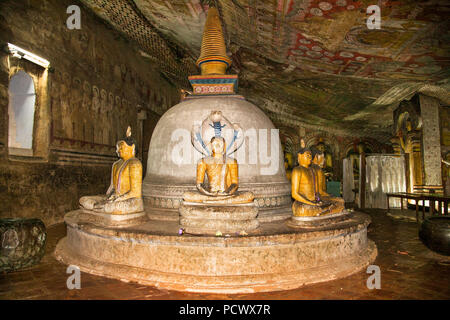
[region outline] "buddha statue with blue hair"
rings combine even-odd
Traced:
[[[192,139],[194,147],[206,156],[198,160],[196,174],[196,187],[198,192],[187,192],[183,194],[183,199],[188,202],[235,204],[249,203],[254,201],[254,195],[250,192],[238,192],[239,183],[238,170],[238,164],[237,160],[227,156],[235,151],[241,146],[243,133],[238,124],[231,124],[227,119],[223,117],[221,111],[213,111],[207,119],[203,122],[201,127],[194,127],[192,134]],[[230,147],[227,147],[226,138],[230,139]],[[211,136],[209,142],[205,144],[204,139]],[[227,132],[224,130],[231,129]]]

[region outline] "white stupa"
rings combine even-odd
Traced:
[[[195,190],[196,161],[201,155],[192,147],[190,133],[194,125],[199,124],[214,111],[219,111],[232,123],[238,123],[244,132],[245,140],[241,150],[234,155],[239,163],[239,189],[254,192],[259,211],[259,219],[263,221],[283,219],[291,216],[291,205],[290,186],[285,173],[283,157],[278,132],[271,121],[261,109],[249,102],[242,96],[236,94],[238,79],[237,75],[226,75],[225,71],[232,62],[227,56],[220,20],[216,8],[210,8],[204,30],[200,58],[196,61],[201,70],[201,75],[189,77],[193,90],[193,94],[167,111],[161,118],[154,129],[149,148],[147,171],[143,184],[143,193],[146,212],[151,219],[178,220],[178,211],[184,191]]]

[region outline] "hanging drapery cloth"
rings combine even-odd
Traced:
[[[386,193],[406,192],[405,162],[403,156],[389,155],[371,155],[366,157],[366,189],[365,206],[368,208],[378,208],[387,209]],[[400,199],[394,198],[390,198],[390,208],[400,208]]]

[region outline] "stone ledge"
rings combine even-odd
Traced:
[[[216,237],[212,236],[176,235],[180,224],[173,222],[150,221],[144,224],[126,228],[102,228],[85,221],[78,211],[67,213],[65,220],[68,228],[66,237],[59,242],[55,252],[56,258],[65,263],[79,266],[81,270],[98,275],[174,290],[200,292],[233,293],[283,290],[292,289],[308,284],[341,278],[361,270],[375,259],[377,252],[374,243],[367,239],[367,226],[370,222],[370,218],[364,214],[356,212],[351,214],[348,220],[313,230],[291,230],[281,221],[261,224],[257,233],[245,236]]]
[[[127,214],[112,214],[102,213],[84,209],[79,209],[80,217],[86,222],[102,227],[126,227],[144,223],[147,221],[147,217],[144,211],[140,212]]]
[[[277,207],[265,208],[258,207],[259,213],[257,219],[261,222],[267,222],[284,220],[290,218],[292,215],[292,211],[290,203],[289,205],[284,206],[276,208]],[[150,207],[144,203],[145,211],[149,219],[155,221],[179,221],[179,213],[177,209],[161,208]]]
[[[69,229],[74,228],[86,234],[103,238],[113,238],[117,241],[167,245],[194,246],[210,246],[225,247],[232,246],[236,247],[245,246],[267,246],[283,244],[291,244],[315,239],[339,237],[345,234],[357,232],[362,229],[366,229],[371,221],[370,217],[366,214],[358,212],[351,213],[348,220],[334,224],[333,226],[325,226],[313,230],[301,229],[297,230],[289,228],[284,221],[276,221],[261,223],[259,232],[257,237],[250,236],[242,237],[191,236],[187,235],[179,236],[178,233],[180,226],[178,221],[164,221],[150,220],[143,224],[136,226],[127,228],[115,229],[99,227],[85,219],[80,210],[76,210],[70,212],[65,215],[64,220]]]
[[[252,201],[252,203],[229,205],[216,205],[212,206],[198,203],[193,203],[184,202],[179,210],[180,214],[180,225],[187,233],[207,235],[215,235],[218,231],[222,233],[230,233],[249,232],[259,228],[259,222],[256,218],[258,214],[258,209]]]
[[[343,212],[337,213],[320,216],[312,217],[301,217],[293,216],[285,222],[290,228],[305,228],[309,229],[318,228],[335,224],[339,222],[343,222],[351,217],[348,211],[344,210]]]
[[[336,261],[330,261],[329,265],[307,268],[293,272],[263,274],[224,276],[201,276],[185,274],[176,274],[156,271],[135,267],[100,261],[78,254],[68,248],[67,239],[63,238],[58,244],[54,254],[57,260],[65,264],[77,265],[81,271],[96,275],[128,282],[133,282],[144,285],[154,286],[158,288],[170,290],[191,292],[233,294],[278,291],[295,289],[306,285],[334,280],[346,277],[363,270],[376,259],[378,252],[374,242],[369,240],[367,249],[347,258]]]

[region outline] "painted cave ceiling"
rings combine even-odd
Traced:
[[[346,135],[375,137],[385,142],[391,136],[392,112],[401,100],[419,92],[438,98],[445,106],[450,104],[449,58],[450,54],[450,1],[382,1],[324,0],[149,0],[81,0],[84,4],[114,28],[140,47],[142,55],[158,63],[164,75],[179,86],[190,89],[186,76],[200,73],[194,63],[199,55],[203,28],[209,4],[217,6],[221,17],[229,54],[233,61],[229,74],[239,74],[239,93],[263,109],[277,126],[298,127],[312,127]],[[368,30],[366,8],[374,3],[381,7],[381,29]]]

